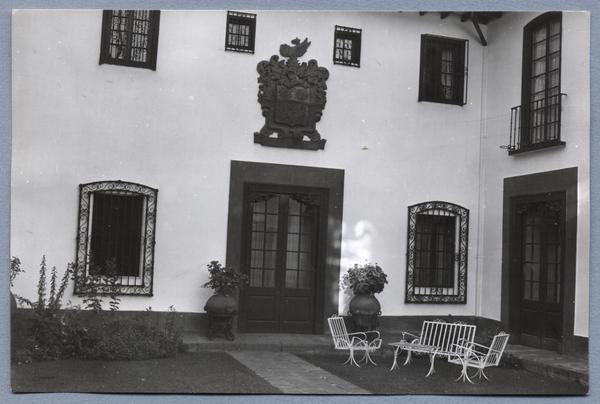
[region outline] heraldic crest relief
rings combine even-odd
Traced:
[[[304,55],[311,43],[305,38],[302,42],[297,38],[290,42],[294,45],[281,44],[279,53],[288,60],[279,60],[279,55],[273,55],[269,61],[261,61],[257,66],[259,88],[258,97],[265,123],[261,130],[254,134],[254,142],[267,146],[306,149],[313,150],[324,149],[326,140],[322,139],[316,128],[316,124],[321,118],[326,101],[326,81],[330,75],[327,69],[319,66],[316,60],[299,63],[298,58]]]

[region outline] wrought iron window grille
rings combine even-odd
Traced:
[[[406,303],[449,303],[466,304],[468,234],[469,210],[456,204],[440,201],[431,201],[409,206],[408,211],[408,229],[407,246]]]
[[[247,13],[232,11],[228,11],[227,15],[225,41],[225,50],[232,51],[254,54],[255,49],[256,14]]]
[[[156,70],[156,65],[158,42],[160,11],[156,10],[104,10],[103,14],[100,58],[99,63],[119,65],[144,68]]]
[[[75,272],[75,294],[85,294],[92,289],[101,294],[143,295],[152,296],[156,211],[157,189],[134,183],[119,181],[102,181],[80,185],[80,193]]]
[[[356,67],[360,67],[361,41],[362,29],[341,26],[335,25],[334,38],[333,63],[338,64]]]
[[[507,149],[510,155],[551,147],[562,146],[566,144],[561,138],[562,101],[565,94],[561,92],[561,66],[562,14],[558,12],[550,12],[538,16],[524,27],[523,44],[523,63],[521,105],[511,108],[511,113],[509,145],[500,147]]]
[[[422,101],[460,105],[465,105],[467,101],[469,40],[425,34],[421,36],[419,91],[418,101]]]

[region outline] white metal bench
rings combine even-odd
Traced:
[[[493,339],[489,347],[473,342],[470,343],[464,342],[457,347],[455,356],[448,356],[448,362],[461,365],[462,367],[461,375],[456,380],[468,381],[473,383],[469,377],[467,371],[469,367],[477,369],[475,376],[484,377],[487,381],[489,379],[484,372],[484,368],[498,366],[500,360],[508,342],[510,335],[500,331]]]
[[[334,344],[336,350],[349,350],[349,357],[344,364],[349,363],[360,367],[359,363],[354,359],[354,351],[360,351],[364,352],[364,357],[360,362],[376,364],[370,357],[370,353],[380,348],[382,343],[379,331],[372,331],[349,333],[347,331],[343,317],[335,315],[327,319],[328,321]],[[370,341],[367,335],[371,334],[375,337]]]
[[[463,322],[448,323],[441,320],[436,320],[432,321],[423,321],[420,336],[406,332],[402,332],[402,341],[392,343],[388,344],[394,348],[394,361],[390,371],[399,368],[398,363],[398,357],[402,351],[407,351],[407,357],[404,363],[406,365],[411,362],[411,354],[414,352],[428,354],[430,358],[430,368],[426,378],[435,372],[434,365],[435,358],[440,356],[445,357],[453,357],[457,355],[457,351],[461,351],[466,344],[473,343],[477,326],[467,324]]]

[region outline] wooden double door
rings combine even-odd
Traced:
[[[239,328],[241,332],[294,333],[314,333],[316,323],[322,320],[319,315],[323,294],[324,243],[326,239],[326,226],[324,222],[327,196],[324,191],[312,188],[255,184],[248,184],[245,189],[242,246],[242,271],[249,276],[249,285],[241,292]]]
[[[513,294],[511,329],[521,344],[545,349],[560,350],[563,338],[565,223],[565,195],[562,191],[537,195],[513,198],[513,222],[511,238],[511,287]]]

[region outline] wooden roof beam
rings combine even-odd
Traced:
[[[486,39],[483,34],[479,24],[477,13],[473,12],[472,11],[471,16],[471,17],[474,27],[476,30],[479,37],[480,41],[483,46],[487,46],[487,42]]]

